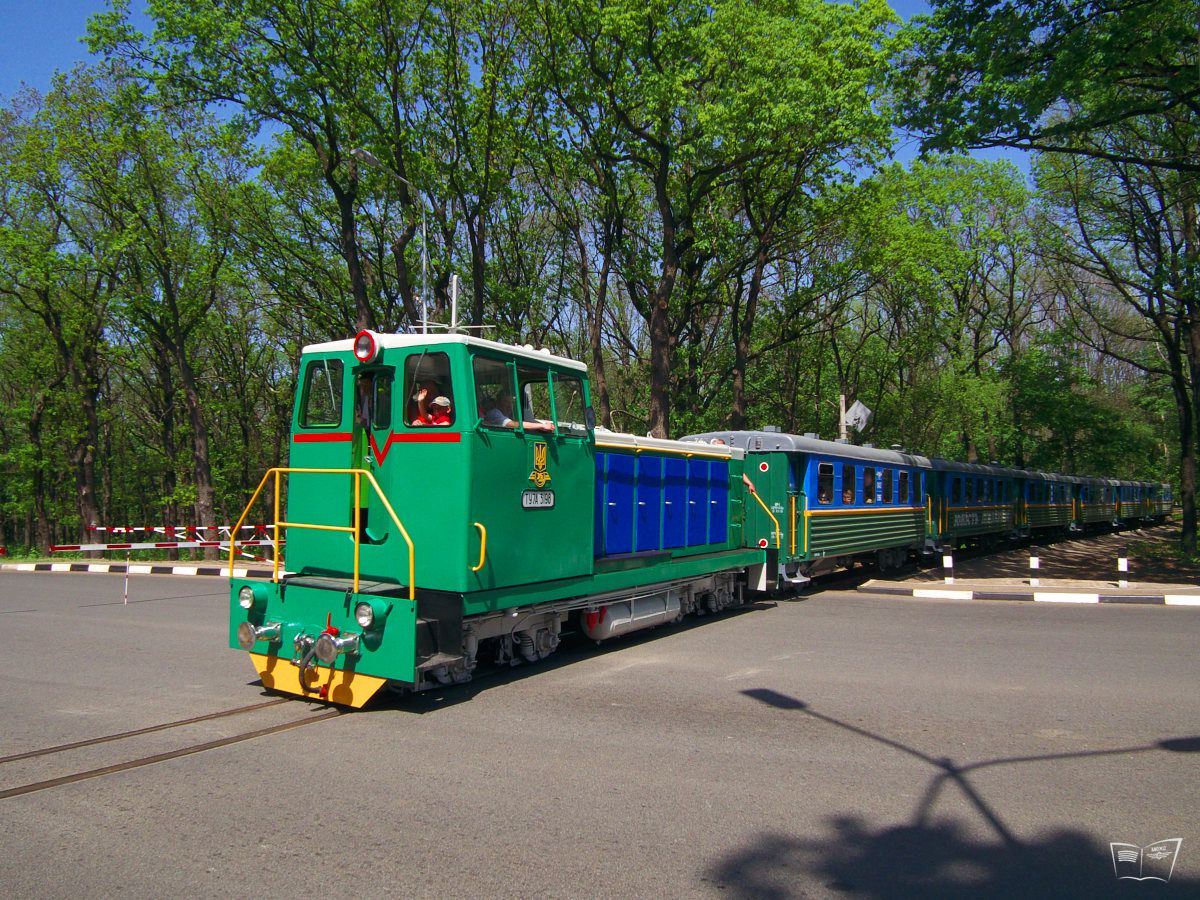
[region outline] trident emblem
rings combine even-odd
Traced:
[[[551,477],[547,470],[547,444],[542,442],[536,442],[534,445],[534,468],[528,479],[538,488],[544,487],[551,479]]]

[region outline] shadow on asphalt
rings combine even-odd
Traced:
[[[767,830],[705,871],[705,881],[733,897],[786,898],[803,894],[795,887],[799,874],[816,875],[830,892],[873,898],[982,897],[1062,898],[1067,897],[1200,896],[1200,880],[1175,872],[1168,886],[1157,880],[1141,882],[1116,879],[1110,847],[1083,831],[1063,829],[1030,845],[1015,837],[996,810],[971,784],[970,773],[987,767],[1100,756],[1159,752],[1200,753],[1200,736],[1170,738],[1142,746],[1025,757],[1001,758],[960,766],[947,758],[935,758],[895,740],[820,713],[801,700],[767,689],[744,690],[745,695],[782,711],[802,714],[921,760],[934,771],[909,823],[876,829],[857,816],[830,817],[825,835],[804,838]],[[958,823],[931,819],[937,797],[948,786],[959,790],[995,833],[993,840],[979,840]]]

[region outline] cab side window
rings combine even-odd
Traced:
[[[910,494],[909,481],[909,471],[901,470],[899,474],[899,502],[903,504],[909,504],[912,499]]]
[[[485,427],[515,428],[517,416],[515,409],[514,386],[513,373],[508,363],[484,357],[476,357],[473,362],[478,416]]]
[[[518,384],[520,389],[520,417],[523,422],[552,422],[551,415],[549,373],[544,370],[518,364],[517,369]]]
[[[587,408],[584,395],[582,380],[576,376],[553,372],[552,377],[555,416],[560,433],[581,436],[587,433]]]
[[[299,424],[304,427],[337,426],[341,424],[343,395],[342,381],[343,375],[343,364],[341,360],[318,359],[310,361],[305,372],[303,402]]]
[[[452,386],[449,356],[442,352],[420,352],[409,356],[405,364],[404,391],[405,407],[405,425],[420,427],[452,425],[457,418],[457,410]]]
[[[886,503],[890,503],[894,502],[893,489],[893,470],[889,469],[883,470],[882,485],[882,502]]]

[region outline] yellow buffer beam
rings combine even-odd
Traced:
[[[332,703],[359,709],[387,683],[385,679],[345,670],[339,670],[315,666],[306,670],[307,692],[301,688],[299,673],[300,669],[285,658],[252,653],[250,657],[266,689],[314,700],[326,700]]]

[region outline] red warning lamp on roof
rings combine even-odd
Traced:
[[[378,353],[378,344],[374,334],[368,330],[362,330],[356,335],[354,343],[354,355],[360,362],[364,364],[372,362],[376,357]]]

